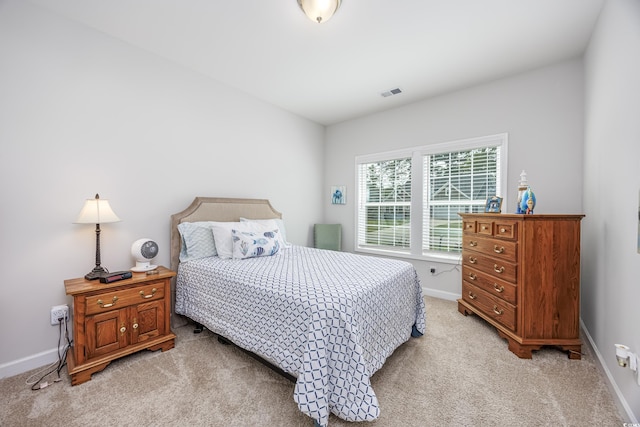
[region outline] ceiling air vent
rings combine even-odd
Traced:
[[[402,93],[402,91],[400,88],[396,88],[388,91],[382,92],[381,95],[383,97],[388,97],[394,95],[396,95]]]

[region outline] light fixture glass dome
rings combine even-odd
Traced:
[[[323,23],[329,20],[341,5],[341,0],[298,0],[299,5],[307,17],[313,21],[319,23]]]

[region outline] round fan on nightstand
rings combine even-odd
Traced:
[[[144,272],[153,270],[157,268],[157,265],[152,265],[151,261],[158,253],[159,248],[156,242],[147,238],[137,239],[132,245],[131,250],[132,255],[136,260],[136,265],[130,269],[134,272]]]

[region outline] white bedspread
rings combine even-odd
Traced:
[[[407,262],[297,246],[293,246],[274,256],[237,260],[227,260],[213,257],[181,263],[178,270],[175,310],[232,341],[237,345],[261,356],[297,378],[293,397],[301,411],[314,419],[322,426],[327,426],[330,412],[347,421],[369,421],[378,418],[380,408],[369,378],[395,349],[410,338],[413,325],[422,334],[425,329],[425,308],[420,284],[415,269]]]

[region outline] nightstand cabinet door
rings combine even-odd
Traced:
[[[98,314],[87,317],[85,334],[86,342],[86,358],[89,359],[106,354],[127,346],[126,325],[127,319],[126,310],[113,310],[108,312]]]
[[[152,302],[141,304],[131,308],[131,343],[140,343],[155,337],[164,335],[165,331],[164,316],[164,306],[161,301],[152,301]]]

